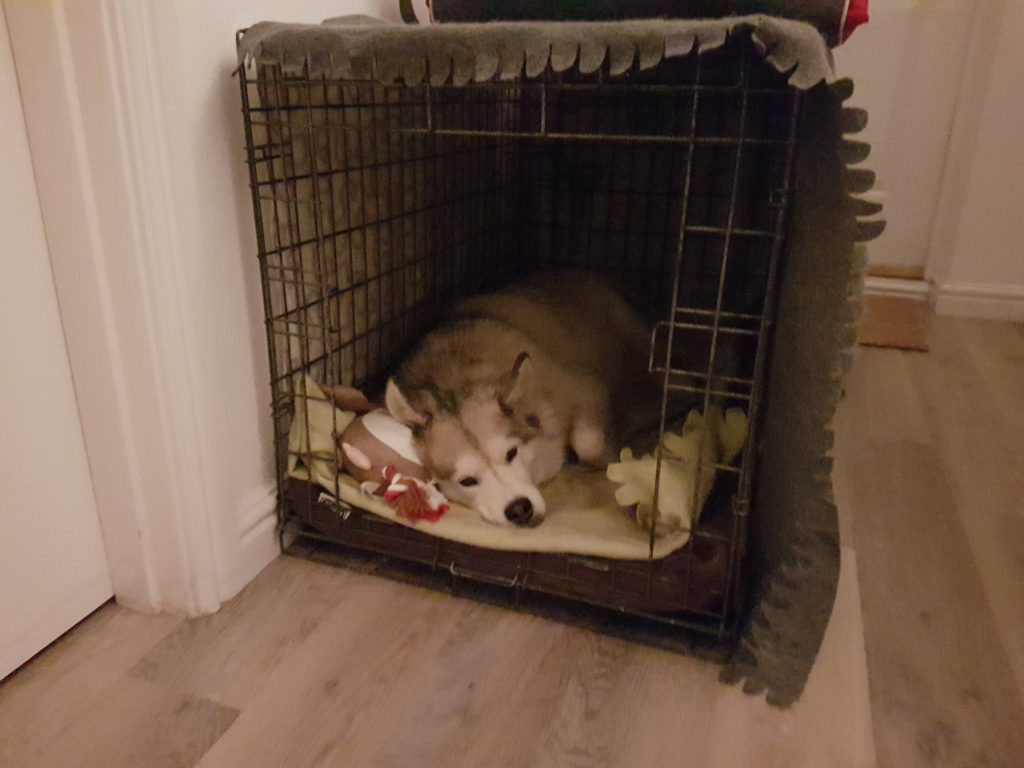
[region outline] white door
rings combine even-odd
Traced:
[[[0,679],[108,599],[112,592],[53,281],[5,17],[0,4]]]
[[[873,0],[870,7],[871,22],[857,29],[848,42],[835,51],[837,74],[854,78],[855,90],[851,103],[869,110],[869,128],[857,138],[872,143],[872,153],[865,165],[878,173],[876,188],[869,194],[885,205],[886,233],[868,246],[870,264],[892,268],[893,276],[922,277],[928,258],[928,246],[940,188],[975,0]]]

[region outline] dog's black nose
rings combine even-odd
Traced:
[[[509,503],[505,510],[505,515],[508,520],[516,525],[527,525],[533,516],[533,507],[531,501],[523,496],[515,499]]]

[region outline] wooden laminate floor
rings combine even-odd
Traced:
[[[937,319],[928,354],[861,348],[837,422],[836,496],[841,510],[843,561],[839,596],[822,652],[803,699],[785,712],[718,682],[714,666],[521,614],[302,560],[281,557],[216,615],[192,621],[136,614],[112,605],[102,609],[0,685],[0,766],[242,768],[336,766],[739,766],[839,768],[1024,765],[1024,326]]]

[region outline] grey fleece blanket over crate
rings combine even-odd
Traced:
[[[748,28],[767,59],[797,88],[806,89],[832,78],[831,54],[818,31],[809,24],[760,15],[708,20],[645,20],[618,22],[504,22],[410,26],[386,24],[367,17],[353,16],[329,20],[320,25],[261,22],[244,31],[238,46],[239,64],[277,64],[287,73],[305,71],[312,77],[373,80],[388,84],[401,80],[409,86],[427,81],[436,86],[450,81],[455,85],[501,79],[539,76],[548,67],[559,73],[577,64],[582,73],[593,73],[607,61],[611,75],[621,75],[637,63],[642,70],[654,67],[664,59],[719,48],[735,28]]]

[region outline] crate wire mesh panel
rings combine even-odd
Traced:
[[[308,60],[248,60],[239,70],[266,316],[282,528],[445,571],[451,576],[569,598],[671,625],[731,638],[742,619],[747,524],[757,473],[758,431],[770,357],[771,328],[795,175],[802,93],[762,57],[742,27],[715,50],[674,57],[650,68],[616,66],[613,57],[589,73],[579,65],[455,85],[455,77],[430,77],[421,83],[312,70]],[[604,272],[642,305],[652,326],[649,368],[662,384],[654,440],[690,407],[740,406],[750,418],[749,438],[738,462],[719,466],[714,489],[684,548],[666,558],[638,561],[482,549],[438,538],[336,502],[338,494],[289,477],[289,438],[296,399],[307,398],[298,373],[322,382],[377,390],[400,357],[459,298],[534,271],[568,267]]]

